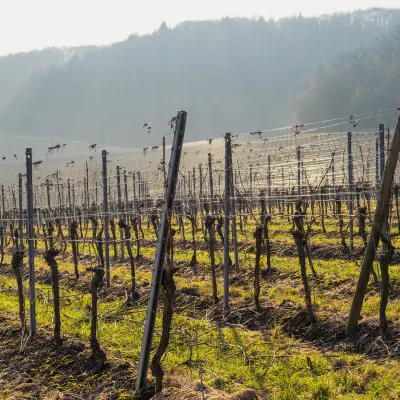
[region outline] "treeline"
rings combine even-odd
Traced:
[[[78,55],[82,56],[87,52],[94,48],[93,46],[84,46],[82,47],[57,49],[59,48],[49,48],[39,51],[33,51],[25,53],[18,53],[0,57],[0,116],[4,107],[21,91],[33,75],[44,72],[53,66],[59,66],[68,62],[73,55]]]
[[[3,107],[13,99],[24,86],[34,73],[45,70],[52,65],[56,65],[64,61],[64,54],[58,49],[46,49],[46,50],[27,53],[20,53],[0,58],[0,115]]]
[[[321,66],[302,93],[298,106],[298,118],[305,121],[314,120],[319,121],[326,116],[341,116],[379,110],[386,110],[400,105],[400,28],[395,28],[391,33],[382,35],[374,39],[372,46],[360,48],[356,51],[340,56],[332,66]],[[376,120],[392,124],[394,120],[393,115],[383,116]],[[378,123],[374,120],[361,121],[364,116],[360,116],[360,125],[365,126]]]
[[[342,54],[370,44],[373,39],[393,29],[400,20],[400,10],[374,9],[315,18],[294,17],[277,21],[260,19],[253,20],[225,18],[219,21],[185,22],[170,30],[164,23],[151,35],[129,37],[126,41],[75,56],[69,62],[54,66],[46,71],[32,75],[22,90],[4,107],[0,123],[0,131],[33,137],[66,138],[96,143],[107,140],[110,134],[124,134],[118,145],[140,147],[156,144],[154,137],[168,132],[167,125],[133,136],[128,133],[138,131],[133,128],[150,121],[167,119],[175,114],[177,109],[183,108],[190,113],[190,124],[187,130],[187,140],[205,139],[228,131],[238,133],[295,122],[298,99],[306,81],[310,79],[320,64],[329,65]],[[314,118],[312,100],[324,106],[326,100],[316,100],[312,90],[316,84],[312,79],[309,88],[303,93],[298,115],[308,120]],[[321,109],[320,116],[333,116],[337,110]],[[352,81],[343,93],[356,86]],[[334,87],[335,93],[342,91],[341,87]],[[338,112],[345,110],[345,114],[349,112],[344,105]],[[329,69],[325,74],[332,75]]]

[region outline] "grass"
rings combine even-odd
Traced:
[[[231,393],[246,388],[254,388],[263,398],[282,399],[355,399],[397,398],[400,392],[400,364],[397,358],[372,358],[363,354],[349,353],[345,349],[320,347],[318,343],[290,335],[282,326],[282,318],[274,325],[261,326],[254,331],[240,324],[232,325],[220,324],[198,305],[201,300],[210,301],[212,292],[209,271],[208,252],[199,250],[197,255],[198,263],[195,270],[189,267],[192,250],[175,246],[175,261],[182,265],[175,278],[178,292],[177,305],[180,311],[174,317],[170,344],[163,362],[167,374],[198,379],[201,371],[204,382],[212,387]],[[129,287],[129,267],[125,262],[112,265],[112,287],[109,293],[103,292],[99,305],[99,340],[109,357],[138,365],[146,308],[146,299],[151,279],[151,269],[145,265],[137,267],[137,281],[142,297],[136,307],[128,310],[124,304],[124,289]],[[312,295],[318,318],[334,315],[347,316],[360,267],[360,260],[337,259],[313,261],[319,276],[317,280],[310,280]],[[81,260],[81,285],[73,284],[73,266],[70,257],[60,258],[62,329],[63,335],[88,343],[90,330],[89,287],[90,273],[83,271],[83,266],[95,262],[89,259]],[[304,302],[297,258],[273,255],[272,264],[277,274],[262,280],[261,303],[283,313],[287,304],[292,308],[303,308]],[[252,232],[256,224],[249,218],[247,222],[247,232],[238,233],[238,241],[244,244],[240,256],[242,283],[231,287],[231,301],[233,307],[251,303],[253,297],[252,276],[254,256]],[[18,309],[15,278],[9,273],[1,273],[0,278],[0,311],[17,321]],[[51,286],[37,282],[37,323],[40,328],[52,331],[52,309]],[[289,233],[291,224],[277,218],[271,226],[270,233],[272,241],[291,246],[293,241]],[[327,235],[318,231],[311,240],[314,244],[338,246],[340,242],[331,232],[337,232],[335,219],[326,219]],[[371,286],[363,308],[363,318],[376,320],[379,306],[379,291]],[[397,297],[389,301],[387,313],[393,324],[399,324],[400,301]],[[36,259],[37,277],[43,277],[49,269],[39,255]],[[142,255],[149,260],[154,259],[155,249],[151,242],[142,248]],[[400,282],[400,272],[397,265],[390,270],[392,282]],[[197,287],[199,296],[185,296],[181,290]],[[222,268],[217,269],[219,296],[222,296]],[[160,318],[157,318],[155,346],[160,336]],[[146,238],[155,240],[154,234],[146,229]],[[44,241],[38,241],[38,251],[44,250]],[[217,258],[218,264],[223,260],[219,247]],[[202,244],[201,233],[197,233],[197,242]],[[74,390],[65,383],[64,391]],[[361,240],[357,236],[356,245],[361,247]],[[11,262],[8,254],[5,262]],[[261,265],[265,269],[265,259]]]

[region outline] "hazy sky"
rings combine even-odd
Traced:
[[[400,7],[400,0],[338,0],[332,1],[320,0],[196,0],[71,0],[0,0],[0,55],[13,52],[24,51],[52,46],[91,44],[106,44],[124,39],[132,33],[147,33],[157,29],[164,19],[170,27],[184,20],[216,19],[226,16],[252,17],[261,15],[267,18],[277,18],[301,13],[305,16],[373,7]]]

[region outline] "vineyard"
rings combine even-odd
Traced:
[[[150,135],[157,123],[170,131],[164,137],[154,138],[154,147],[114,154],[101,144],[93,144],[80,153],[70,153],[67,145],[57,143],[47,149],[46,156],[37,160],[34,149],[27,149],[25,154],[4,155],[0,165],[1,202],[0,241],[0,398],[99,399],[130,398],[207,399],[261,399],[396,398],[400,392],[400,278],[400,258],[396,249],[400,244],[400,170],[396,168],[400,147],[400,119],[395,127],[377,126],[375,130],[356,130],[360,121],[391,115],[396,123],[397,109],[271,130],[261,130],[184,144],[187,114],[182,110],[170,120],[147,123],[138,131]]]

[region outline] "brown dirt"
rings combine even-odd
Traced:
[[[100,374],[95,373],[88,349],[82,343],[69,339],[65,339],[63,344],[59,349],[55,346],[50,336],[42,330],[29,340],[25,348],[21,352],[20,329],[2,314],[0,320],[0,345],[0,393],[8,393],[7,398],[16,400],[29,398],[34,399],[116,399],[122,393],[133,393],[135,371],[129,364],[112,361],[108,362],[104,370]]]
[[[112,400],[120,398],[129,399],[136,399],[134,390],[136,375],[136,370],[131,364],[114,359],[109,359],[103,371],[96,373],[90,357],[90,352],[87,346],[80,342],[64,337],[62,346],[57,348],[48,333],[42,329],[33,337],[29,339],[25,347],[21,351],[20,328],[6,315],[0,314],[0,397],[12,400],[38,399],[56,400],[60,399],[73,400]],[[254,391],[249,389],[230,395],[222,391],[214,389],[197,381],[174,374],[166,376],[163,392],[154,398],[175,400],[182,399],[202,399],[202,390],[208,400],[257,400],[258,396]],[[150,376],[148,390],[140,399],[146,400],[154,397],[154,388]]]

